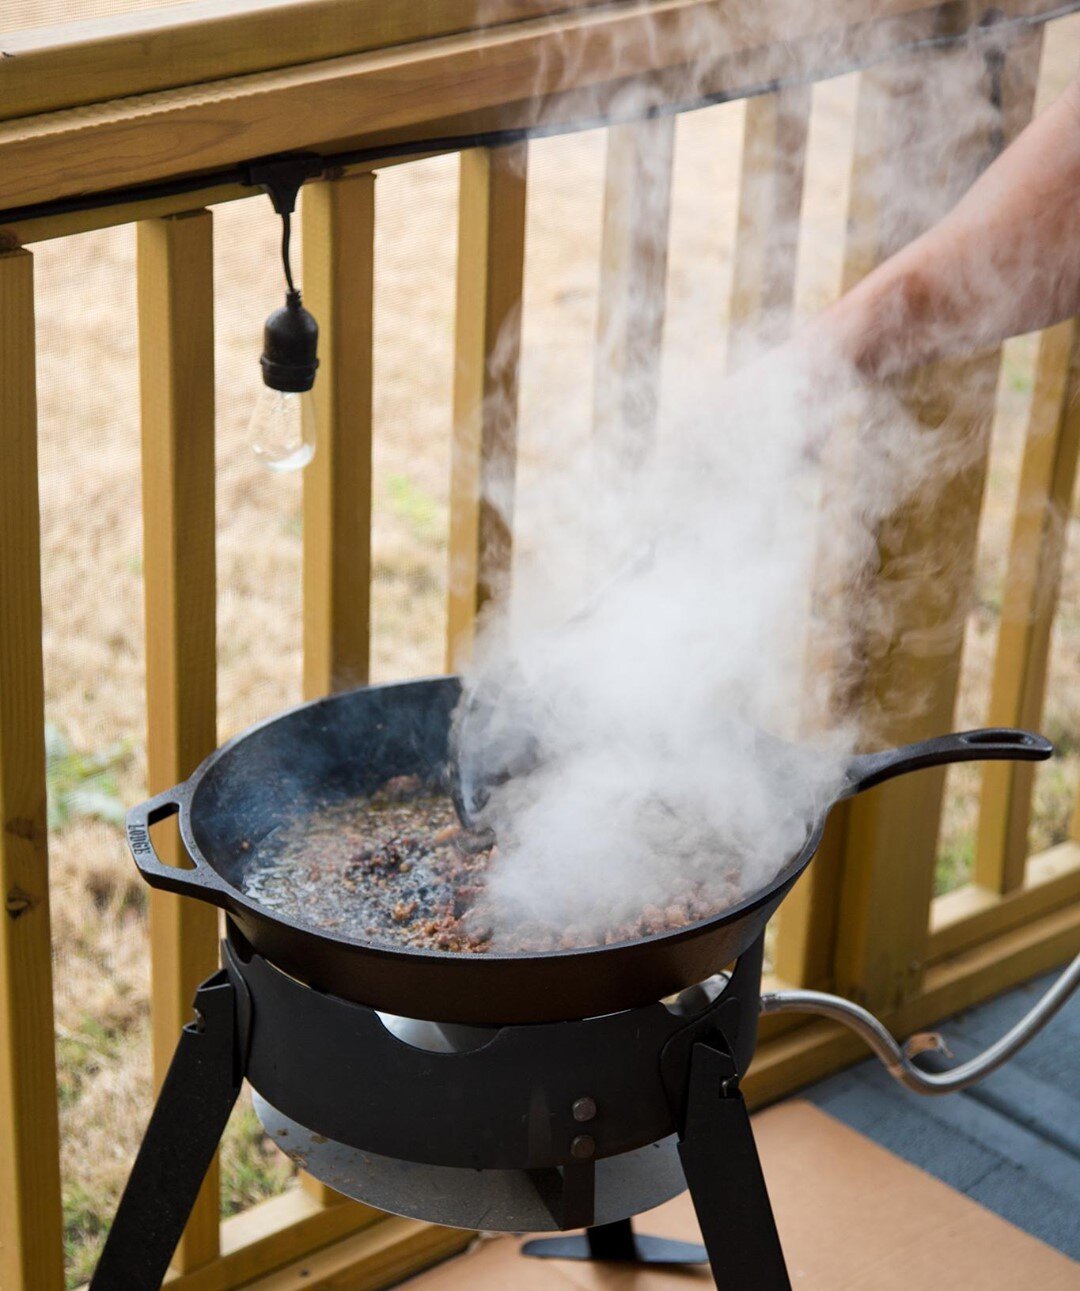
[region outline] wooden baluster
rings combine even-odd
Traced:
[[[675,127],[674,117],[663,117],[634,124],[612,126],[608,132],[604,198],[597,341],[594,383],[594,430],[597,446],[618,465],[632,467],[642,462],[653,441],[659,398],[660,371],[665,305]]]
[[[909,412],[927,427],[948,426],[956,438],[969,441],[971,460],[929,499],[917,498],[882,528],[879,538],[878,592],[887,600],[894,626],[867,679],[863,700],[882,744],[900,744],[946,731],[952,726],[967,605],[973,584],[977,524],[985,480],[988,431],[996,385],[996,362],[985,361],[929,368],[908,385],[905,401]],[[893,1008],[918,991],[921,980],[945,780],[943,768],[889,782],[849,803],[837,947],[837,986],[875,1007]]]
[[[304,695],[310,699],[369,681],[370,627],[372,441],[372,326],[375,175],[364,175],[308,185],[303,191],[303,283],[305,303],[320,324],[319,366],[314,391],[317,413],[317,450],[304,475]]]
[[[892,626],[887,640],[877,643],[862,686],[865,709],[874,719],[875,740],[894,745],[950,729],[959,678],[965,619],[973,585],[976,545],[1000,355],[996,352],[964,361],[930,365],[895,387],[915,422],[942,434],[961,452],[962,464],[941,484],[913,499],[880,528],[878,589],[887,599]],[[890,781],[847,804],[835,965],[836,988],[876,1009],[889,1010],[918,993],[922,980],[945,778],[942,768]],[[936,123],[935,85],[949,83],[953,92],[964,76],[977,93],[975,54],[962,49],[925,63],[930,81],[912,84],[909,70],[900,65],[861,75],[851,207],[863,217],[851,249],[850,275],[920,231],[894,216],[888,236],[884,217],[868,224],[865,217],[881,201],[881,172],[864,162],[870,145],[878,164],[897,166],[904,149],[932,136]],[[961,141],[934,165],[942,171],[909,181],[935,194],[937,210],[919,209],[919,223],[932,221],[951,206],[980,161],[986,161],[986,136]],[[1009,136],[1031,115],[1040,37],[1031,35],[1015,43],[1006,87],[1005,133]],[[900,127],[905,138],[890,137]]]
[[[738,360],[740,333],[745,329],[754,339],[780,342],[786,335],[793,315],[797,264],[798,234],[804,181],[811,93],[808,87],[796,87],[747,101],[745,111],[729,328],[728,366]],[[807,939],[818,924],[813,911],[825,888],[823,868],[817,861],[778,911],[773,968],[784,979],[804,985],[812,978],[816,986],[825,984],[827,969],[817,971],[808,962],[813,950]]]
[[[1064,546],[1063,517],[1068,515],[1076,474],[1080,432],[1078,349],[1080,330],[1075,320],[1044,331],[1039,340],[1034,394],[1030,411],[1014,519],[990,699],[989,724],[1037,728],[1041,720],[1049,660],[1051,628],[1056,610]],[[1003,895],[1023,885],[1035,767],[1028,762],[987,763],[983,770],[974,877],[977,884]]]
[[[153,794],[183,780],[216,745],[214,394],[212,217],[206,210],[139,223],[137,244],[143,482],[148,788]],[[154,890],[150,899],[154,1081],[162,1081],[182,1026],[191,1019],[193,991],[218,963],[218,911],[203,903]],[[213,1260],[219,1249],[219,1175],[216,1161],[206,1178],[173,1265],[185,1273]],[[181,861],[181,845],[174,827],[158,846],[162,857],[173,864]]]
[[[0,256],[0,604],[0,867],[3,909],[0,913],[0,1286],[20,1291],[60,1291],[64,1282],[48,877],[35,368],[35,336],[32,256],[20,250]]]
[[[366,684],[369,678],[371,549],[373,279],[375,219],[374,173],[306,185],[303,191],[303,287],[305,303],[319,323],[319,367],[314,388],[317,418],[317,449],[304,474],[303,576],[304,618],[303,690],[307,699]],[[335,1205],[347,1199],[311,1175],[301,1174],[302,1187],[323,1205]]]
[[[497,149],[477,149],[461,154],[450,511],[447,667],[458,670],[470,657],[477,613],[485,602],[502,591],[511,573],[512,519],[517,436],[521,313],[525,235],[527,146],[515,145]]]
[[[737,228],[733,259],[730,329],[737,343],[739,330],[748,326],[763,330],[763,339],[777,343],[787,334],[794,307],[799,227],[803,192],[811,94],[810,86],[797,86],[746,101],[745,108]],[[729,350],[729,358],[737,355],[738,345]]]

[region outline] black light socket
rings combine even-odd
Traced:
[[[287,292],[285,305],[272,313],[266,321],[264,332],[264,348],[260,361],[265,385],[274,390],[291,393],[301,393],[312,389],[319,361],[317,357],[318,325],[314,317],[303,307],[299,290]]]

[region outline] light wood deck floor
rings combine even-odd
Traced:
[[[754,1118],[756,1135],[794,1287],[799,1291],[906,1291],[919,1286],[949,1286],[968,1291],[1016,1291],[1021,1287],[1046,1291],[1078,1291],[1080,1267],[1070,1259],[806,1101],[796,1100],[768,1109]],[[707,1270],[658,1271],[521,1258],[518,1238],[501,1237],[484,1240],[464,1255],[409,1282],[409,1291],[626,1291],[683,1291],[711,1285]],[[635,1221],[640,1230],[696,1241],[699,1232],[686,1194]]]

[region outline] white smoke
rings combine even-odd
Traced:
[[[596,387],[604,430],[588,450],[561,458],[543,481],[542,548],[515,564],[514,585],[482,618],[458,722],[461,772],[467,794],[507,767],[519,772],[492,788],[482,814],[499,839],[483,913],[498,941],[532,920],[590,942],[617,936],[619,924],[649,906],[681,916],[726,905],[765,886],[801,846],[810,827],[836,795],[858,735],[855,722],[830,701],[869,641],[890,636],[892,605],[868,593],[880,524],[914,491],[928,492],[973,460],[985,425],[958,442],[946,418],[937,430],[918,424],[886,388],[865,385],[821,337],[771,349],[739,337],[740,368],[728,378],[705,339],[697,353],[667,354],[663,401],[635,426],[635,405],[608,406],[626,390],[625,348],[601,335]],[[972,57],[910,90],[929,97],[950,135],[917,142],[924,173],[936,172],[956,140],[985,132],[990,115],[978,88],[982,59]],[[902,240],[941,212],[941,197],[913,180],[911,147],[897,158],[892,180],[908,197],[892,206],[885,240]],[[650,174],[647,155],[640,178],[644,208],[669,179],[664,158]],[[716,71],[708,58],[683,88],[686,96]],[[653,376],[630,370],[629,389],[638,381],[647,404]],[[551,443],[567,443],[565,427],[551,425]],[[633,91],[622,88],[619,106],[633,107]],[[823,567],[831,583],[820,593]]]

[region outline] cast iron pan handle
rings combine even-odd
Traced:
[[[186,785],[181,785],[156,795],[129,811],[126,817],[127,841],[135,863],[143,877],[152,887],[193,897],[219,905],[225,905],[224,894],[219,877],[201,858],[195,858],[194,868],[182,868],[164,863],[157,854],[150,837],[150,827],[178,813],[183,805]]]
[[[1014,728],[987,728],[945,735],[882,752],[858,755],[851,759],[847,773],[847,784],[839,797],[850,797],[893,777],[923,768],[970,761],[1003,760],[1044,761],[1053,754],[1053,745],[1044,736]]]

